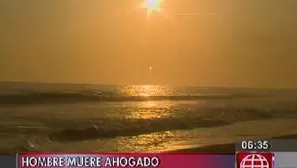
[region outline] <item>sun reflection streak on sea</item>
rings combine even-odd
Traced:
[[[125,116],[125,118],[130,119],[156,119],[161,118],[170,117],[171,113],[171,110],[173,106],[172,102],[168,101],[151,101],[147,100],[149,101],[143,101],[137,102],[136,108],[132,111],[129,111],[129,114]],[[166,86],[156,85],[128,85],[130,86],[126,86],[122,87],[122,93],[131,96],[141,96],[145,97],[158,96],[169,96],[173,94],[174,92],[175,91],[171,88]]]
[[[137,107],[132,111],[130,111],[128,115],[125,116],[125,118],[130,119],[159,119],[163,118],[172,117],[171,115],[173,115],[172,112],[173,105],[171,102],[167,101],[142,101],[144,102],[139,102],[137,103]]]
[[[121,93],[131,96],[143,96],[147,97],[152,96],[168,96],[173,95],[175,91],[174,90],[172,87],[168,87],[163,85],[128,85],[120,88]]]

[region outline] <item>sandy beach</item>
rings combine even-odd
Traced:
[[[172,151],[172,153],[220,153],[233,154],[236,152],[235,149],[235,143],[229,143],[225,144],[211,145],[207,146],[194,148],[184,149]],[[278,136],[270,138],[265,138],[268,139],[297,139],[297,134],[291,134],[293,135],[288,135]]]

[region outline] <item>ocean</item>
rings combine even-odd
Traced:
[[[212,87],[191,87],[156,85],[127,85],[123,86],[113,85],[67,84],[28,83],[12,82],[1,82],[0,87],[0,153],[28,152],[30,151],[45,152],[161,152],[233,142],[237,140],[256,138],[266,138],[283,135],[297,133],[297,90],[275,89],[226,88]]]

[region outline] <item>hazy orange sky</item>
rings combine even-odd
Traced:
[[[165,0],[162,5],[162,13],[154,13],[147,19],[145,10],[140,8],[141,0],[0,0],[0,81],[7,81],[70,82],[96,83],[107,84],[159,84],[211,86],[281,87],[297,87],[297,0]],[[148,70],[151,65],[152,71]]]

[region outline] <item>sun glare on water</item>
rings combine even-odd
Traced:
[[[132,96],[142,96],[146,97],[153,96],[167,96],[171,95],[173,91],[172,90],[170,87],[159,85],[128,85],[122,88],[121,87],[121,92],[127,95]]]

